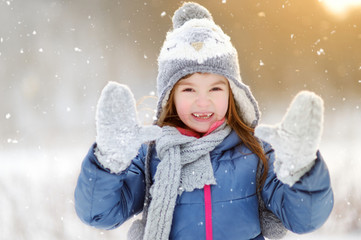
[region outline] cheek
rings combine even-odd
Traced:
[[[188,101],[184,98],[182,98],[175,96],[175,97],[174,101],[177,113],[179,116],[188,113],[190,108],[189,105]]]
[[[223,117],[224,117],[228,109],[228,102],[225,102],[219,105],[219,115]]]
[[[224,96],[220,96],[222,97],[216,101],[218,113],[220,117],[224,117],[228,109],[228,95]]]

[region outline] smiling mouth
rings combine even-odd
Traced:
[[[193,116],[197,118],[203,119],[207,119],[213,116],[213,113],[208,113],[204,114],[198,113],[192,113]]]

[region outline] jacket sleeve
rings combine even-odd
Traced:
[[[273,149],[269,148],[267,155],[269,158],[269,172],[264,186],[262,192],[262,196],[266,206],[270,210],[281,220],[286,228],[295,233],[305,233],[310,232],[322,226],[332,211],[334,201],[333,198],[333,192],[331,186],[329,172],[325,163],[320,153],[317,151],[317,158],[312,169],[307,173],[297,182],[291,187],[277,179],[273,166],[275,157]]]
[[[101,166],[94,154],[95,143],[91,148],[83,161],[75,192],[75,208],[78,215],[83,222],[97,228],[108,229],[116,228],[132,216],[142,211],[143,207],[145,191],[144,174],[144,161],[146,150],[145,144],[140,149],[138,155],[132,162],[130,166],[120,174],[112,174]]]

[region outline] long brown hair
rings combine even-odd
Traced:
[[[230,89],[229,94],[229,99],[228,110],[226,116],[227,123],[237,134],[241,139],[243,144],[259,157],[263,164],[263,172],[261,177],[258,181],[258,190],[261,191],[266,180],[269,167],[268,164],[268,160],[264,152],[263,148],[260,144],[259,140],[254,136],[254,128],[247,126],[244,122],[241,117],[238,113],[237,110],[232,91]]]
[[[242,119],[242,118],[238,113],[233,94],[229,86],[229,96],[228,109],[225,117],[228,125],[235,131],[242,141],[239,144],[243,144],[259,157],[263,164],[263,173],[257,184],[258,185],[257,190],[260,191],[264,184],[267,177],[268,169],[268,161],[266,156],[260,143],[254,135],[254,128],[247,126]],[[156,124],[161,127],[166,125],[176,127],[186,127],[179,117],[177,113],[174,101],[174,90],[177,84],[176,84],[171,91],[167,103],[162,112]]]

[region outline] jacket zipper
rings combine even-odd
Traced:
[[[206,240],[213,240],[213,236],[212,221],[212,211],[211,194],[211,190],[210,185],[205,185],[204,188],[204,192],[205,210],[205,218],[206,236]]]

